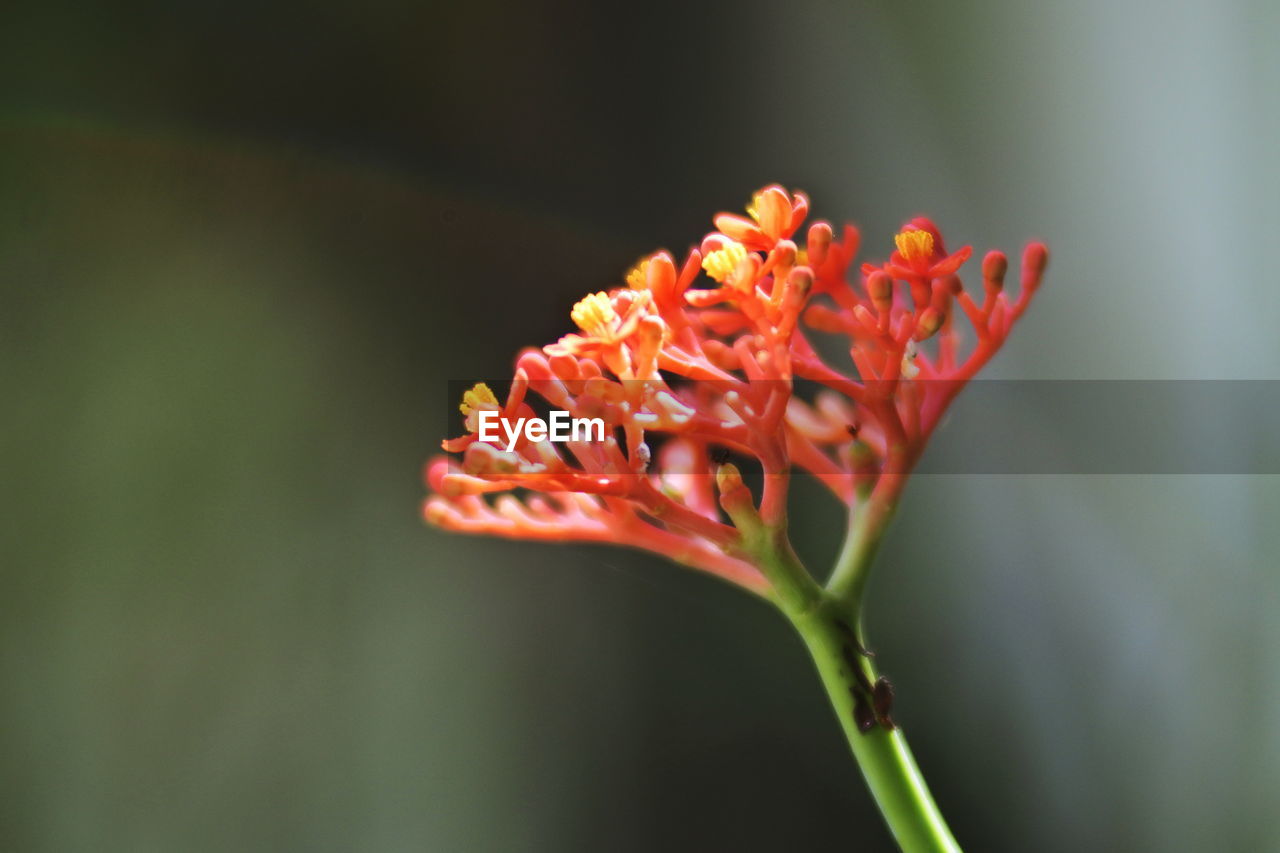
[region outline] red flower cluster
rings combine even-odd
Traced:
[[[784,530],[790,474],[797,466],[815,476],[852,509],[890,512],[908,475],[954,395],[997,351],[1038,288],[1048,258],[1045,246],[1033,242],[1024,251],[1020,292],[1014,300],[1003,291],[1007,257],[993,250],[982,260],[982,298],[972,298],[956,275],[972,248],[948,253],[937,227],[922,217],[905,224],[886,263],[862,265],[860,283],[851,286],[845,277],[861,241],[858,229],[846,225],[839,241],[826,221],[810,224],[801,247],[794,239],[808,212],[808,198],[775,185],[756,193],[746,217],[721,213],[714,231],[679,266],[665,250],[650,255],[626,275],[627,286],[589,295],[574,306],[571,316],[580,331],[519,355],[509,393],[501,401],[482,383],[465,394],[462,407],[468,433],[443,445],[462,458],[441,457],[427,466],[426,520],[443,528],[527,539],[612,542],[647,549],[768,595],[770,588],[749,544],[754,530]],[[605,421],[605,440],[556,443],[520,438],[513,446],[480,439],[476,416],[487,409],[507,419],[536,416],[534,404]],[[762,474],[758,501],[734,465],[719,461],[725,452],[757,461]],[[820,390],[807,401],[795,393],[798,379]],[[972,331],[971,347],[963,348],[962,320]],[[812,337],[836,335],[838,348]]]

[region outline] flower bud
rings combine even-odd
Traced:
[[[983,260],[982,269],[985,283],[997,290],[1003,286],[1003,280],[1007,270],[1008,264],[1007,258],[1003,252],[993,250],[987,253]]]
[[[718,466],[716,470],[716,483],[721,506],[737,527],[745,533],[757,530],[760,526],[760,519],[755,507],[751,492],[744,482],[738,468],[730,462]]]
[[[888,274],[880,270],[876,270],[870,274],[866,280],[866,288],[868,295],[877,311],[884,313],[891,309],[893,296],[892,291],[893,283]]]
[[[780,240],[772,251],[773,258],[778,267],[789,268],[795,265],[797,254],[797,248],[795,243],[790,240]]]
[[[826,260],[833,237],[832,227],[828,223],[820,221],[814,223],[808,231],[807,244],[807,261],[810,266],[818,269]]]
[[[450,463],[448,459],[444,458],[437,458],[430,461],[424,468],[424,480],[428,487],[434,491],[440,491],[444,478],[449,471],[450,467]]]
[[[777,333],[783,337],[789,336],[795,328],[802,310],[813,287],[813,278],[811,270],[805,266],[792,268],[780,290],[778,305]]]
[[[1039,242],[1031,242],[1024,251],[1022,265],[1022,286],[1028,290],[1033,291],[1039,286],[1048,262],[1048,250],[1044,244]]]
[[[715,473],[717,487],[722,495],[728,494],[746,487],[738,467],[731,463],[725,463],[718,466]]]
[[[635,368],[640,378],[648,378],[653,372],[657,362],[658,354],[667,333],[667,327],[661,318],[656,315],[647,315],[640,320],[637,329],[638,345],[635,350],[634,357]]]
[[[921,313],[917,322],[914,336],[914,340],[921,341],[927,339],[937,332],[941,325],[943,317],[937,308],[930,306]]]
[[[676,282],[676,272],[674,262],[671,256],[665,251],[660,251],[650,257],[645,269],[645,277],[648,290],[654,295],[655,299],[662,300],[671,298],[674,294]]]
[[[438,497],[432,497],[423,502],[423,518],[426,523],[440,527],[444,527],[455,518],[461,518],[461,513],[444,500]],[[439,487],[432,487],[438,491]]]
[[[667,332],[667,327],[663,320],[657,315],[648,315],[640,319],[637,328],[637,334],[643,347],[652,346],[655,350],[661,343]]]

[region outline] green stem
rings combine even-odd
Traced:
[[[788,613],[810,652],[863,775],[897,843],[905,853],[944,851],[959,853],[960,849],[936,806],[900,728],[888,728],[877,721],[868,731],[860,731],[855,703],[860,692],[866,702],[866,686],[875,684],[880,677],[863,651],[860,625],[850,623],[843,615],[845,605],[825,593],[819,606],[802,613]]]
[[[891,481],[886,478],[885,485],[869,496],[865,496],[851,512],[847,534],[833,571],[827,583],[827,589],[833,597],[845,602],[849,613],[858,614],[870,567],[881,541],[896,510],[898,493],[901,487],[900,477]]]
[[[887,681],[881,678],[866,651],[861,628],[861,605],[869,568],[894,511],[904,478],[901,474],[882,478],[873,493],[859,495],[858,508],[851,513],[848,534],[826,589],[816,583],[795,554],[783,524],[765,524],[749,503],[734,499],[742,485],[736,469],[721,468],[722,503],[743,535],[743,548],[771,584],[771,598],[795,626],[809,650],[859,767],[893,836],[904,853],[960,853],[960,849],[938,809],[900,729],[891,720],[892,691]]]
[[[752,539],[761,569],[772,584],[776,603],[792,622],[808,648],[861,771],[894,838],[905,853],[959,853],[959,847],[935,803],[901,731],[890,719],[891,687],[880,676],[866,652],[861,623],[861,606],[870,566],[896,506],[900,482],[897,477],[871,495],[865,495],[850,519],[848,534],[826,590],[817,585],[793,553],[784,530],[754,527]]]

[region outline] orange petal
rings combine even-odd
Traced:
[[[733,214],[723,213],[716,216],[713,221],[718,231],[730,238],[742,242],[760,240],[763,236],[761,229],[754,222]]]
[[[782,188],[775,185],[767,188],[759,194],[757,204],[757,217],[760,224],[760,230],[769,238],[775,241],[781,237],[790,224],[792,211],[792,204],[786,193]]]

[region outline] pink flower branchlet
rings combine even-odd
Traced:
[[[801,233],[809,207],[807,196],[772,185],[756,194],[746,216],[719,214],[713,231],[679,263],[666,250],[652,253],[625,275],[625,285],[584,297],[570,312],[577,331],[549,345],[520,352],[505,400],[480,383],[463,397],[466,434],[442,444],[452,455],[429,462],[425,478],[434,494],[423,504],[426,521],[450,530],[533,540],[607,542],[649,550],[772,598],[779,594],[778,570],[765,553],[784,546],[790,476],[798,468],[817,478],[866,528],[882,524],[952,399],[999,349],[1039,288],[1048,258],[1043,243],[1025,248],[1017,297],[1005,292],[1007,258],[994,250],[981,261],[981,290],[971,295],[958,276],[972,248],[948,253],[940,232],[929,219],[913,218],[894,238],[895,247],[883,264],[863,264],[855,284],[846,280],[861,240],[858,230],[817,221]],[[498,442],[481,440],[477,416],[486,411],[507,419],[533,417],[548,407],[605,422],[604,440]],[[728,455],[759,469],[759,486],[753,490]],[[800,387],[820,389],[806,399],[796,391]]]

